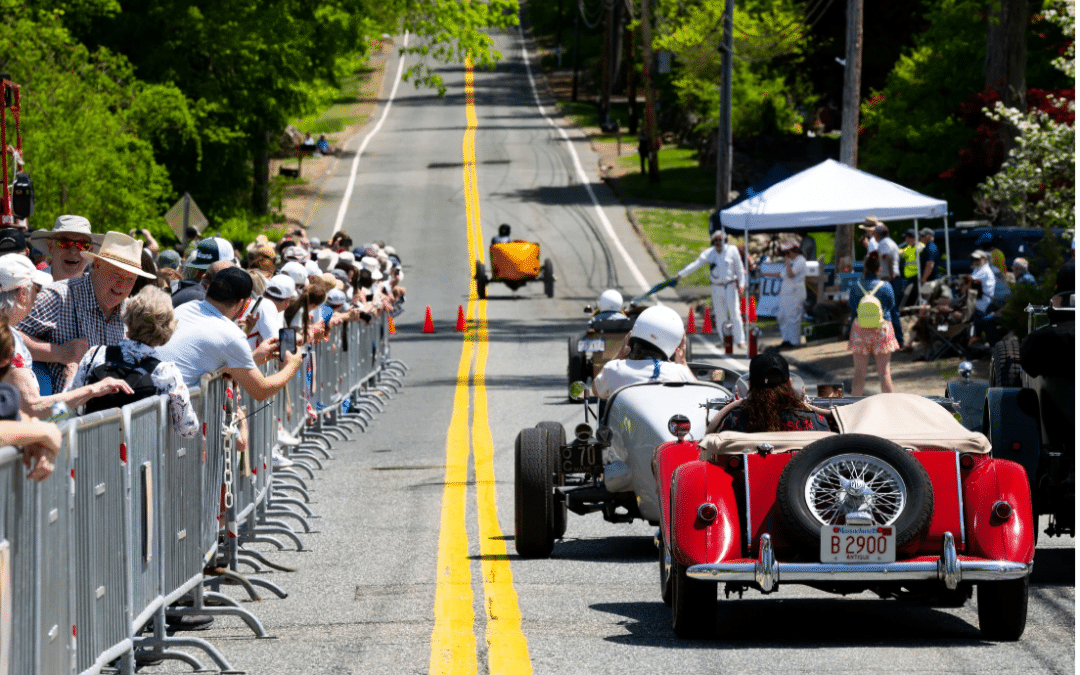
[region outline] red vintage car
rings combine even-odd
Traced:
[[[930,399],[908,394],[880,394],[831,409],[837,432],[710,433],[698,442],[682,439],[658,446],[653,462],[661,503],[659,545],[662,595],[672,608],[674,632],[681,637],[710,637],[715,631],[718,586],[725,583],[728,594],[753,589],[769,594],[792,582],[839,594],[873,591],[882,598],[923,597],[952,606],[962,605],[977,587],[979,627],[987,640],[1018,640],[1026,626],[1029,580],[1035,548],[1030,490],[1024,469],[1014,462],[992,458],[987,437],[964,428],[949,411]],[[671,420],[676,436],[686,417]],[[726,611],[737,611],[734,603],[724,602]]]

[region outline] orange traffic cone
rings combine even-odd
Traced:
[[[688,334],[693,334],[697,332],[696,325],[695,313],[693,308],[691,307],[686,325],[686,330],[684,331]]]
[[[704,317],[702,329],[702,334],[711,334],[714,329],[711,315],[711,311],[710,306],[706,306],[704,310]]]
[[[463,306],[459,305],[459,310],[456,324],[455,329],[458,332],[466,332],[466,321]]]
[[[388,331],[390,335],[396,334],[396,329],[393,317],[388,315]]]
[[[423,333],[435,333],[430,306],[427,306],[426,309],[425,319],[423,329]]]

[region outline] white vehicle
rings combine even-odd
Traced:
[[[569,443],[562,425],[557,422],[543,422],[518,434],[515,449],[515,543],[517,552],[528,559],[550,556],[555,541],[565,534],[569,511],[582,515],[600,511],[607,521],[619,523],[642,519],[654,525],[659,522],[660,510],[652,464],[658,445],[676,441],[676,435],[669,427],[669,419],[680,415],[696,421],[688,424],[690,437],[701,438],[705,432],[705,416],[700,410],[713,401],[713,408],[732,398],[729,390],[712,381],[693,382],[647,382],[619,388],[606,402],[596,432],[587,421],[590,411],[586,403],[586,422],[577,426]],[[714,370],[710,367],[691,365],[699,376]]]

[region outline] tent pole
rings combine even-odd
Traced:
[[[920,262],[921,264],[921,255],[918,251],[919,239],[919,222],[917,218],[914,221],[914,228],[916,236],[916,270],[915,281],[917,297],[917,306],[921,306],[922,302],[921,287],[921,280],[922,272]]]
[[[745,332],[743,343],[744,342],[746,349],[746,358],[750,358],[749,350],[751,325],[749,320],[750,314],[750,305],[752,296],[749,263],[749,231],[748,222],[744,221],[744,272],[746,276],[744,288],[744,300],[743,305],[744,319],[743,323]]]
[[[949,240],[948,218],[947,213],[943,216],[945,239],[946,267],[946,278],[951,280],[951,254]]]

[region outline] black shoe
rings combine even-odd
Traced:
[[[169,628],[176,631],[184,631],[205,630],[211,627],[214,621],[213,617],[208,615],[183,614],[185,615],[166,615],[166,623]]]

